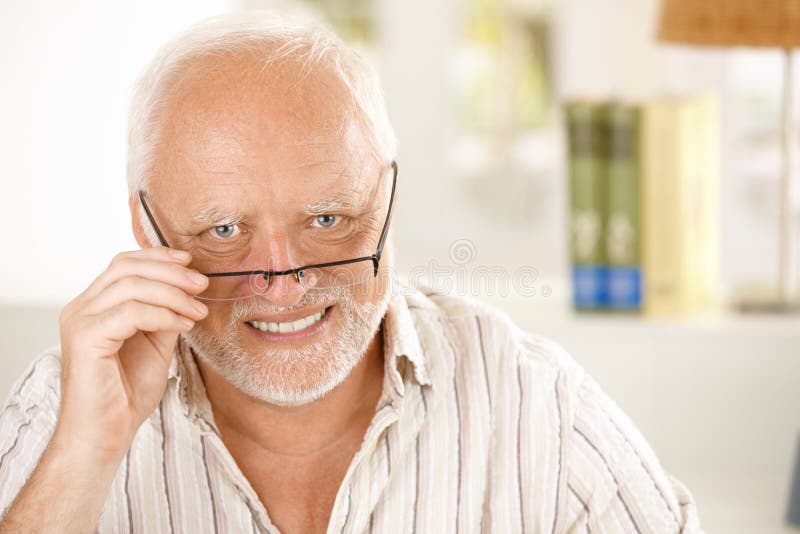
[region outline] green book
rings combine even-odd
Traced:
[[[571,252],[573,301],[574,307],[579,310],[603,309],[608,303],[607,282],[608,269],[603,236],[607,195],[606,134],[607,106],[588,102],[569,102],[565,107],[569,153],[570,225],[570,248]]]
[[[607,218],[604,224],[604,243],[608,265],[608,304],[611,309],[640,311],[642,303],[640,188],[641,177],[640,168],[640,110],[638,106],[620,103],[610,103],[607,109],[607,171]]]

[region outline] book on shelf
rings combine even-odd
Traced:
[[[578,310],[641,310],[650,315],[676,315],[700,310],[713,304],[717,285],[719,220],[719,118],[716,100],[709,96],[698,97],[662,98],[636,104],[617,102],[570,102],[565,107],[569,150],[570,244],[572,267],[573,305]]]
[[[665,98],[645,103],[642,113],[642,172],[643,253],[645,310],[649,315],[673,315],[696,311],[712,306],[715,301],[718,275],[719,209],[719,113],[716,99],[710,96]]]
[[[608,304],[607,282],[608,272],[603,236],[606,213],[607,178],[606,173],[606,106],[589,102],[570,102],[566,108],[568,144],[569,148],[570,244],[572,267],[573,304],[576,309],[583,310],[604,309]]]
[[[607,107],[607,182],[607,219],[604,225],[604,242],[608,264],[608,304],[610,309],[636,311],[640,310],[642,303],[642,272],[640,246],[641,225],[640,220],[640,109],[636,105],[614,102]]]

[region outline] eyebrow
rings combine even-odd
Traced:
[[[363,203],[364,191],[349,190],[309,204],[303,208],[303,214],[311,216],[337,212],[356,211]],[[214,206],[207,206],[199,209],[197,213],[191,220],[192,224],[208,226],[214,226],[240,223],[247,219],[243,213]]]
[[[239,212],[227,210],[215,206],[205,207],[200,209],[197,214],[192,217],[192,223],[199,225],[223,225],[240,223],[245,220],[245,216]]]
[[[316,215],[340,211],[351,211],[362,205],[362,202],[358,201],[364,196],[361,193],[353,190],[335,195],[331,197],[314,202],[308,205],[304,208],[304,212],[308,215]]]

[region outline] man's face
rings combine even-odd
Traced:
[[[388,166],[376,160],[360,123],[350,117],[343,90],[330,75],[312,75],[300,84],[289,70],[260,83],[233,69],[192,82],[171,103],[157,152],[149,190],[169,244],[192,253],[199,271],[284,270],[312,263],[348,259],[354,238],[369,243],[374,254],[388,206],[391,178]],[[378,279],[368,279],[356,285],[308,289],[291,276],[274,277],[264,293],[252,297],[246,283],[237,285],[231,296],[247,297],[229,301],[206,301],[210,312],[187,337],[201,357],[234,386],[256,398],[280,405],[301,405],[320,397],[344,380],[366,350],[380,324],[390,295],[386,284],[391,258],[384,254]],[[271,332],[276,325],[292,324],[293,332]]]

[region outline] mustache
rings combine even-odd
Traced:
[[[234,302],[231,312],[231,317],[232,321],[236,321],[250,317],[254,315],[287,312],[311,306],[322,304],[332,304],[333,302],[346,300],[347,295],[343,288],[333,288],[329,291],[325,292],[311,292],[305,293],[301,299],[295,304],[291,306],[277,306],[267,300],[256,298],[239,300]]]

